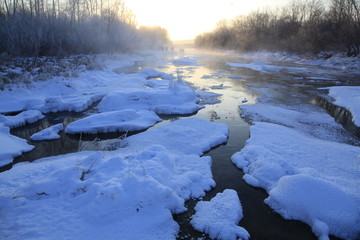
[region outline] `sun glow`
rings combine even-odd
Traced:
[[[160,26],[167,29],[172,40],[178,40],[193,39],[199,34],[212,30],[216,25],[216,23],[223,19],[231,19],[241,14],[245,14],[262,6],[263,6],[276,4],[287,0],[274,0],[272,1],[264,0],[190,0],[126,0],[126,5],[136,14],[138,25],[153,26]]]

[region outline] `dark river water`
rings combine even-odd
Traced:
[[[178,73],[182,79],[190,84],[197,90],[209,91],[222,94],[219,98],[220,103],[204,105],[207,106],[192,116],[226,124],[229,128],[229,138],[227,143],[217,147],[205,154],[213,158],[212,173],[217,186],[207,193],[203,200],[209,200],[218,193],[226,189],[233,189],[237,191],[242,204],[244,217],[239,224],[251,234],[251,239],[272,240],[290,239],[295,240],[317,239],[308,226],[300,222],[285,220],[271,209],[263,201],[268,196],[264,190],[252,187],[246,184],[242,178],[244,173],[232,164],[231,156],[243,148],[250,134],[250,123],[240,117],[239,105],[256,103],[259,97],[271,102],[293,105],[300,104],[306,104],[319,111],[324,108],[347,129],[340,132],[340,139],[349,144],[359,145],[359,129],[351,123],[351,114],[343,109],[332,105],[326,96],[326,91],[318,88],[337,85],[360,85],[358,79],[359,75],[344,72],[340,70],[319,67],[271,62],[271,64],[285,67],[279,71],[261,72],[245,68],[232,68],[226,65],[227,62],[239,61],[250,63],[251,60],[237,58],[233,55],[210,52],[204,52],[192,50],[186,50],[185,55],[197,59],[199,66],[186,66],[176,67],[169,61],[161,71],[172,73]],[[53,141],[42,141],[38,142],[29,140],[32,134],[51,125],[62,122],[66,124],[75,120],[83,118],[86,114],[95,110],[94,106],[83,113],[75,113],[63,112],[45,115],[48,116],[39,122],[11,130],[12,134],[27,139],[31,145],[35,146],[34,150],[15,159],[14,163],[24,161],[32,161],[43,157],[75,152],[80,149],[89,150],[99,150],[101,145],[96,142],[109,142],[123,135],[123,133],[105,134],[97,135],[71,136],[61,133],[61,138]],[[189,223],[197,200],[191,199],[185,203],[189,210],[184,213],[174,216],[180,227],[179,239],[210,239],[206,235],[194,230]],[[147,67],[156,67],[156,64],[143,62],[135,68],[121,69],[121,71],[135,71]],[[189,116],[161,116],[165,120],[152,128]],[[12,167],[11,164],[0,169],[3,171]],[[164,56],[168,60],[177,55]]]

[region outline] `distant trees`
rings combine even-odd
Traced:
[[[247,51],[263,49],[272,50],[282,50],[296,52],[310,52],[317,53],[326,50],[345,50],[349,56],[356,56],[360,54],[360,0],[330,0],[326,2],[319,0],[295,0],[282,8],[274,9],[266,9],[254,11],[244,16],[240,16],[225,24],[220,24],[211,32],[199,35],[195,40],[195,45],[203,47],[218,47],[235,48]]]
[[[124,1],[120,0],[0,0],[0,53],[4,52],[14,56],[61,55],[88,53],[107,53],[129,51],[137,48],[142,47],[147,37],[153,42],[152,46],[159,45],[163,45],[169,40],[167,36],[166,30],[158,28],[147,29],[143,31],[136,28],[136,18],[132,11],[126,7]]]

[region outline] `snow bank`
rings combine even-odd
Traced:
[[[65,130],[66,133],[74,134],[79,133],[87,133],[94,134],[98,133],[117,132],[137,131],[146,129],[153,125],[157,122],[162,121],[155,113],[146,110],[134,111],[136,110],[126,109],[128,110],[115,111],[96,114],[86,117],[80,120],[75,121],[68,124]]]
[[[249,239],[250,235],[244,228],[237,226],[238,222],[243,218],[242,207],[236,191],[230,189],[226,189],[223,193],[219,193],[213,198],[209,201],[202,201],[198,202],[195,208],[196,212],[192,217],[191,224],[196,230],[204,232],[210,235],[212,239],[230,240],[245,239]]]
[[[343,107],[347,109],[351,112],[353,117],[353,121],[356,125],[360,127],[360,87],[358,86],[338,86],[336,87],[330,87],[329,90],[329,95],[335,99],[334,105],[335,104],[342,107]]]
[[[30,137],[31,140],[37,140],[35,141],[46,140],[51,140],[60,138],[60,136],[58,133],[63,130],[64,127],[62,123],[60,123],[42,130],[41,131],[36,133],[31,136]]]
[[[36,110],[26,110],[28,111],[24,111],[14,116],[9,116],[1,115],[0,113],[0,125],[1,123],[11,128],[19,127],[25,125],[29,123],[33,123],[45,117],[40,111]]]
[[[32,151],[31,150],[35,147],[30,145],[29,145],[25,139],[22,139],[17,137],[10,134],[10,130],[9,127],[4,126],[0,124],[0,166],[3,166],[12,162],[14,158],[20,155],[24,152]]]
[[[267,123],[256,122],[251,128],[251,137],[242,151],[232,155],[232,161],[245,172],[244,179],[248,184],[266,189],[270,197],[265,202],[287,219],[294,219],[302,221],[310,225],[317,236],[321,239],[328,239],[329,234],[346,239],[357,239],[360,235],[360,172],[358,165],[360,154],[360,147],[317,139],[283,126]]]
[[[227,140],[227,126],[199,119],[185,119],[126,138],[128,145],[116,151],[81,152],[42,159],[31,163],[16,164],[13,168],[1,174],[0,193],[2,216],[0,220],[0,227],[3,239],[130,239],[175,239],[180,226],[172,219],[172,214],[185,211],[184,200],[204,196],[206,190],[210,190],[215,184],[212,178],[210,157],[200,157],[203,151]],[[196,140],[196,145],[189,144]]]
[[[186,84],[182,82],[176,82],[174,87],[159,85],[151,87],[153,88],[135,89],[129,89],[122,91],[113,92],[104,97],[97,107],[100,112],[113,111],[126,109],[145,110],[153,111],[159,114],[190,114],[195,112],[204,107],[196,103],[200,100],[196,97],[196,92]]]

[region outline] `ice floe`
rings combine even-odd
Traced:
[[[270,196],[264,201],[284,217],[288,219],[294,219],[302,221],[310,225],[317,236],[321,239],[328,239],[329,234],[346,239],[357,239],[360,235],[360,172],[359,168],[360,148],[355,146],[318,139],[289,128],[272,123],[256,122],[251,128],[250,138],[242,151],[233,155],[232,159],[235,164],[245,172],[244,179],[248,184],[265,189]]]
[[[243,218],[242,207],[236,191],[230,189],[226,189],[221,193],[219,193],[213,198],[209,201],[202,201],[198,202],[195,208],[196,213],[192,217],[191,224],[196,230],[204,232],[208,234],[213,239],[226,240],[249,239],[250,235],[245,229],[237,225],[242,218]]]
[[[46,140],[52,140],[60,138],[60,136],[58,133],[63,130],[64,127],[62,123],[58,123],[60,124],[57,124],[42,130],[41,131],[36,133],[31,136],[30,137],[31,140],[37,140],[35,141]]]
[[[242,116],[255,122],[267,122],[279,124],[297,129],[315,137],[327,140],[343,142],[349,142],[353,141],[340,124],[336,123],[334,119],[325,112],[327,111],[317,108],[299,104],[295,106],[287,106],[279,104],[260,103],[262,102],[251,105],[240,105],[239,107],[242,111]]]
[[[0,113],[0,124],[3,124],[11,128],[19,127],[30,123],[33,123],[45,117],[40,111],[36,110],[26,110],[28,111],[24,111],[14,116],[9,116],[1,115]]]
[[[356,125],[360,127],[360,87],[358,86],[338,86],[334,87],[329,87],[329,95],[335,99],[334,105],[335,104],[345,108],[351,112],[352,113],[353,121]]]
[[[248,68],[257,71],[263,72],[274,71],[278,71],[282,69],[282,67],[269,65],[264,63],[265,62],[253,62],[251,63],[227,63],[227,65],[231,67],[242,68]]]
[[[19,138],[10,134],[10,128],[1,124],[0,125],[0,166],[3,166],[12,162],[14,158],[20,155],[24,152],[32,151],[31,150],[35,147],[33,146],[28,144],[26,140],[21,138]]]
[[[180,58],[173,60],[173,64],[176,66],[189,66],[198,65],[197,60],[192,58],[187,57],[184,57]]]
[[[114,111],[106,112],[92,115],[76,121],[69,123],[66,127],[65,132],[72,134],[81,133],[94,134],[98,133],[119,132],[137,131],[146,129],[153,125],[161,120],[154,112],[143,110],[136,111],[131,109],[125,109],[127,110]]]
[[[156,87],[140,89],[129,89],[122,91],[118,91],[112,92],[105,96],[99,104],[97,108],[98,108],[100,112],[128,109],[141,110],[148,110],[153,111],[159,114],[188,114],[193,113],[204,107],[197,104],[199,100],[196,95],[196,92],[186,84],[182,82],[176,82],[174,86],[169,87],[169,84],[165,87]]]
[[[211,157],[199,157],[207,150],[226,141],[228,134],[228,126],[194,118],[190,118],[177,121],[124,139],[127,143],[123,148],[113,151],[81,152],[40,159],[34,162],[17,164],[11,169],[1,173],[0,194],[2,214],[0,221],[2,239],[39,239],[44,238],[59,239],[98,239],[176,239],[179,227],[171,215],[185,211],[184,200],[204,196],[205,192],[215,185],[211,172]]]

